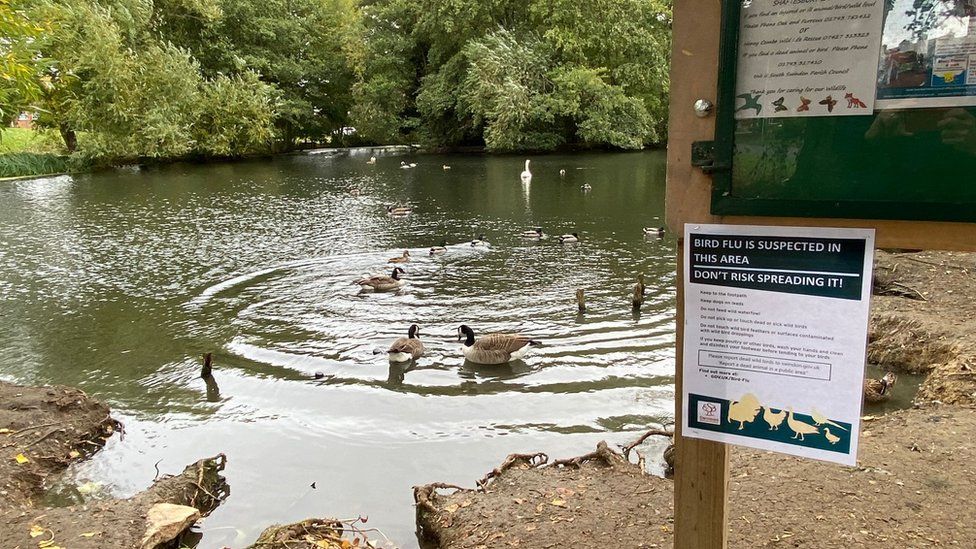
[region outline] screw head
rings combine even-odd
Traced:
[[[710,100],[706,99],[697,99],[694,104],[694,110],[696,115],[700,118],[706,117],[710,115],[714,109],[714,104]]]

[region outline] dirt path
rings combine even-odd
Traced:
[[[852,468],[735,447],[731,464],[730,547],[794,547],[816,549],[884,547],[899,548],[947,546],[970,547],[976,538],[976,508],[951,503],[968,501],[976,474],[976,412],[972,407],[944,406],[900,411],[867,423],[862,437],[860,467]],[[418,524],[438,547],[479,549],[513,547],[539,548],[588,547],[638,548],[671,547],[673,531],[672,481],[642,474],[640,467],[618,458],[586,461],[579,467],[529,467],[525,462],[504,472],[490,482],[486,492],[463,491],[442,497],[419,491]]]

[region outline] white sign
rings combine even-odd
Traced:
[[[877,77],[877,65],[881,41],[884,1],[880,0],[752,0],[744,2],[741,11],[737,71],[735,117],[740,119],[751,118],[858,115],[873,114]]]
[[[874,229],[847,229],[686,224],[684,234],[684,286],[685,324],[683,354],[682,435],[848,464],[855,465],[861,413],[874,242]]]

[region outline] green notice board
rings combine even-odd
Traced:
[[[692,160],[714,175],[712,213],[725,215],[976,221],[976,0],[917,1],[913,0],[726,0],[723,5],[723,31],[715,142],[697,147]]]

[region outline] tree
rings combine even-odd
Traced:
[[[39,76],[43,63],[35,46],[35,39],[44,31],[44,27],[30,20],[21,0],[0,0],[0,58],[0,124],[7,125],[23,110],[32,108],[33,103],[39,99],[41,90]]]

